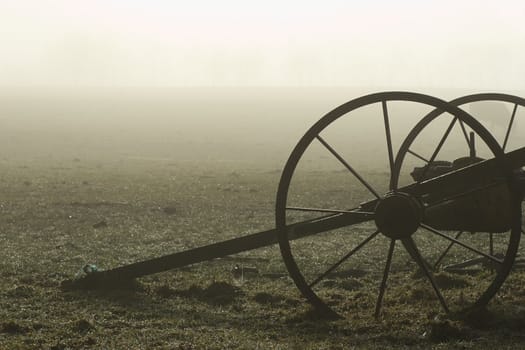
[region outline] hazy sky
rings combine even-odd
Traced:
[[[295,86],[328,85],[373,86],[402,88],[421,87],[454,87],[499,90],[524,90],[525,79],[525,1],[521,0],[393,0],[299,1],[271,0],[259,1],[237,0],[0,0],[0,86],[22,85],[85,86],[289,85]]]

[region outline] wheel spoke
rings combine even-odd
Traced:
[[[403,240],[403,244],[404,244],[408,252],[416,262],[423,271],[430,282],[444,310],[448,313],[449,310],[445,300],[432,274],[428,268],[419,251],[415,243],[412,238],[408,238]]]
[[[461,128],[466,141],[469,146],[470,146],[470,140],[467,132],[463,122],[462,120],[459,120],[459,123]]]
[[[407,153],[411,154],[417,158],[420,158],[418,159],[425,161],[423,162],[429,163],[429,160],[428,160],[415,152],[410,150],[411,149],[407,150]]]
[[[456,118],[455,116],[449,125],[446,131],[432,155],[429,161],[429,165],[430,164],[434,161],[446,140],[452,129],[458,119],[457,116]],[[423,173],[418,181],[418,183],[422,182],[427,172],[430,167],[425,167],[423,171]]]
[[[379,291],[378,298],[376,302],[375,314],[375,318],[378,319],[380,315],[382,303],[386,287],[388,276],[390,269],[393,253],[395,246],[395,242],[396,242],[393,238],[390,243],[390,245],[388,253],[385,267],[382,280]]]
[[[387,146],[388,150],[389,162],[391,174],[392,174],[394,167],[394,160],[392,143],[391,136],[390,125],[388,113],[387,105],[386,101],[382,101],[382,106],[383,112],[384,122],[386,137]]]
[[[354,168],[349,165],[327,142],[319,135],[315,136],[321,143],[326,148],[357,178],[375,197],[379,199],[381,197],[380,196],[375,189],[356,172]]]
[[[378,230],[369,236],[353,249],[334,264],[328,269],[309,284],[310,289],[311,288],[321,281],[321,280],[332,272],[344,262],[366,245],[368,242],[378,235],[380,231]]]
[[[502,147],[503,151],[505,151],[510,134],[511,130],[515,117],[518,105],[517,102],[514,106],[510,121],[507,129],[503,145]]]
[[[449,251],[455,243],[456,242],[450,242],[446,249],[444,251],[439,257],[435,263],[434,262],[433,268],[436,269],[437,267]],[[463,233],[463,231],[459,231],[454,238],[454,239],[458,240],[461,236]]]
[[[374,212],[368,212],[356,210],[346,210],[330,209],[318,208],[296,207],[286,207],[286,210],[309,212],[333,213],[355,214],[357,216],[361,216],[372,219],[373,219]]]
[[[499,264],[503,264],[503,261],[489,254],[487,254],[471,246],[464,243],[437,230],[427,225],[422,223],[421,226],[422,227],[427,230],[440,236],[463,247],[484,257],[490,260]]]

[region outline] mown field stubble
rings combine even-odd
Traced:
[[[106,153],[98,151],[95,140],[80,150],[57,147],[49,156],[30,156],[30,146],[5,145],[25,154],[3,155],[0,188],[0,248],[3,259],[0,263],[0,349],[27,348],[65,349],[88,348],[263,349],[436,348],[515,348],[524,343],[525,315],[525,274],[520,270],[514,270],[488,308],[462,320],[444,314],[430,286],[400,244],[396,246],[380,319],[374,319],[374,310],[389,242],[381,235],[321,283],[319,295],[345,317],[337,320],[323,318],[305,301],[289,277],[277,245],[267,247],[142,278],[119,290],[63,290],[62,281],[82,275],[82,267],[89,263],[106,269],[268,229],[275,228],[275,197],[282,167],[295,140],[295,136],[283,152],[280,144],[268,142],[268,152],[258,148],[249,156],[212,159],[199,155],[187,160],[180,149],[173,151],[180,156],[165,156],[170,153],[161,143],[155,150],[140,147],[140,139],[123,153],[117,144]],[[349,197],[358,202],[370,194],[360,186],[345,184],[348,174],[340,169],[316,165],[306,167],[291,189],[291,198],[304,205],[336,205]],[[374,223],[366,223],[292,242],[296,258],[305,275],[315,275],[372,232]],[[488,270],[475,274],[457,274],[437,273],[438,283],[451,304],[459,307],[492,271]],[[362,173],[373,183],[380,185],[386,178],[383,170],[368,169]],[[433,252],[433,245],[447,245],[422,235],[418,243],[427,252]],[[229,153],[211,145],[208,150],[216,155]],[[299,219],[308,219],[308,213],[297,213]],[[97,155],[84,151],[90,147],[97,150]],[[470,242],[487,238],[473,235]],[[267,155],[281,147],[274,158]],[[32,145],[36,154],[43,150]],[[329,161],[324,155],[319,162]]]

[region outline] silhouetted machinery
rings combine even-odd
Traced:
[[[377,274],[378,293],[375,299],[375,317],[380,316],[382,304],[393,262],[396,243],[400,242],[416,270],[425,277],[444,310],[468,310],[486,305],[505,281],[515,261],[522,232],[522,203],[525,184],[525,147],[507,151],[509,138],[514,126],[518,108],[525,106],[525,99],[505,94],[478,94],[462,97],[449,102],[427,95],[408,92],[383,92],[356,98],[332,110],[311,127],[294,148],[283,170],[277,192],[275,212],[276,223],[273,229],[103,271],[89,271],[81,278],[66,283],[68,287],[97,288],[117,286],[135,278],[278,243],[289,274],[304,297],[320,311],[332,315],[340,314],[330,281],[347,265],[353,260],[356,267],[362,258],[384,263]],[[378,135],[383,135],[387,158],[387,191],[379,191],[325,136],[325,131],[344,118],[351,118],[352,114],[372,107],[377,108],[381,123]],[[368,200],[353,194],[357,189],[348,188],[347,202],[337,209],[320,198],[318,207],[296,205],[289,190],[304,155],[314,144],[335,160],[361,187],[359,193],[366,193]],[[461,107],[470,104],[488,101],[506,103],[513,107],[505,132],[504,139],[498,143],[491,133]],[[423,106],[428,110],[410,130],[395,153],[393,147],[389,107],[398,103],[405,103]],[[451,133],[457,129],[464,139],[465,152],[462,157],[450,162],[437,159]],[[445,121],[446,126],[435,144],[430,146],[424,137],[425,130],[438,120]],[[440,283],[443,275],[456,272],[475,275],[454,288]],[[330,235],[346,238],[324,248],[330,241]],[[319,264],[321,254],[328,254],[328,265]],[[424,154],[416,148],[421,144],[432,151]],[[401,171],[407,167],[412,169],[410,176],[403,176]],[[298,213],[311,216],[301,221],[294,214]],[[481,156],[476,149],[479,143],[485,153]],[[421,166],[415,166],[415,161],[423,162]],[[494,116],[501,119],[509,116]]]
[[[459,230],[471,232],[481,232],[500,233],[510,230],[511,212],[509,196],[505,189],[503,184],[496,184],[485,189],[457,198],[452,198],[428,209],[426,223],[437,229],[444,230]],[[473,155],[459,158],[452,162],[446,161],[437,161],[422,167],[416,167],[411,174],[412,178],[416,181],[423,180],[422,175],[426,174],[424,179],[431,179],[483,161],[484,160]],[[520,193],[525,193],[525,171],[517,168],[514,173]],[[471,133],[471,139],[474,140],[474,133]]]

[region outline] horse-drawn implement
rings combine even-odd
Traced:
[[[480,94],[467,96],[448,102],[427,95],[405,92],[385,92],[364,96],[343,104],[327,114],[311,127],[294,148],[283,170],[277,192],[275,211],[275,228],[265,231],[103,271],[87,271],[84,276],[71,282],[72,287],[93,288],[119,285],[135,278],[267,246],[278,243],[288,272],[302,294],[320,311],[333,315],[337,314],[337,303],[330,295],[332,284],[326,283],[342,269],[361,254],[371,261],[384,261],[376,275],[378,292],[375,301],[375,316],[379,317],[392,266],[396,243],[400,242],[418,271],[426,278],[435,296],[445,311],[484,306],[491,300],[506,279],[514,263],[523,229],[521,219],[525,178],[522,168],[525,164],[525,147],[509,150],[509,138],[515,127],[518,108],[525,106],[525,99],[505,94]],[[386,170],[373,173],[371,181],[342,150],[352,144],[351,135],[341,128],[341,122],[364,110],[371,114],[375,108],[380,121],[378,131],[372,135],[355,135],[364,139],[380,135],[384,151],[366,150],[364,158],[384,157]],[[300,167],[309,166],[307,158],[312,149],[325,153],[321,161],[328,158],[343,169],[337,176],[346,176],[359,186],[346,186],[344,180],[340,182],[330,180],[327,188],[306,189],[311,195],[308,200],[294,189],[295,183],[301,192]],[[466,104],[496,100],[511,105],[512,111],[502,140],[498,142],[484,126],[462,108]],[[390,110],[400,103],[422,106],[426,111],[406,134],[398,147],[394,147],[392,121]],[[477,273],[475,283],[469,282],[456,291],[442,287],[436,276],[443,272]],[[384,250],[382,256],[371,256],[379,251],[368,249],[375,243]],[[439,133],[428,134],[427,129],[436,125],[443,125]],[[319,263],[319,254],[328,254],[329,265]],[[453,134],[460,142],[451,141]]]

